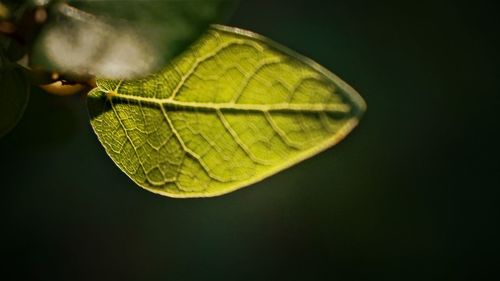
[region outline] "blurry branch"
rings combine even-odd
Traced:
[[[41,27],[47,20],[47,11],[45,7],[38,7],[26,10],[18,21],[14,22],[8,18],[9,15],[8,10],[4,12],[4,16],[2,16],[2,6],[5,8],[0,2],[0,34],[10,38],[22,45],[27,45],[33,41],[38,33]]]
[[[9,21],[5,20],[1,21],[0,22],[0,35],[10,38],[22,45],[26,44],[26,42],[22,35],[19,33],[17,28],[15,24]]]
[[[93,88],[96,87],[95,78],[89,75],[85,76],[77,76],[57,73],[41,69],[30,67],[29,58],[26,53],[25,56],[17,62],[22,68],[32,84],[38,86],[51,93],[67,95],[87,87]],[[0,36],[4,36],[16,41],[21,47],[25,47],[33,42],[40,28],[47,21],[47,10],[43,7],[39,7],[26,11],[18,23],[15,23],[9,20],[9,10],[0,2]]]

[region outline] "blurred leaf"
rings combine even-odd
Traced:
[[[16,147],[23,151],[37,151],[54,148],[60,149],[69,143],[79,131],[84,130],[85,120],[79,120],[79,113],[82,101],[79,96],[62,97],[48,94],[39,87],[31,85],[29,102],[21,120],[13,131],[2,139],[3,144],[10,143],[10,147]],[[33,136],[36,136],[36,141],[33,140]]]
[[[4,37],[0,37],[0,46],[1,44],[4,50],[4,53],[3,53],[6,58],[11,61],[17,61],[21,59],[26,53],[26,47],[13,40],[9,38]]]
[[[205,31],[211,23],[216,22],[230,7],[233,0],[111,0],[96,1],[68,0],[66,1],[49,1],[49,20],[35,44],[32,61],[34,65],[38,65],[50,70],[78,75],[92,75],[109,78],[128,78],[148,75],[161,69],[175,56],[185,49]]]
[[[93,128],[107,152],[119,167],[137,184],[150,191],[172,197],[208,197],[227,193],[259,181],[318,153],[336,144],[357,124],[365,108],[364,102],[357,92],[336,76],[314,62],[260,36],[243,30],[215,25],[200,41],[161,72],[141,80],[129,81],[97,80],[98,87],[89,93],[88,103]]]
[[[29,91],[30,85],[22,69],[15,64],[11,63],[4,57],[2,45],[0,48],[0,137],[2,137],[8,133],[18,122],[22,116],[26,107],[29,97]]]

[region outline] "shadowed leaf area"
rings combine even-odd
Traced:
[[[4,46],[0,45],[0,137],[1,137],[8,133],[18,122],[22,116],[29,98],[29,89],[30,87],[26,77],[21,68],[12,63],[11,63],[4,58],[3,47]],[[4,41],[0,41],[2,45]]]
[[[243,30],[220,26],[213,26],[210,31],[185,53],[159,73],[140,80],[128,81],[97,80],[99,86],[89,94],[88,104],[94,129],[104,147],[115,163],[137,184],[153,192],[172,197],[206,197],[224,194],[259,181],[318,153],[337,143],[357,124],[365,108],[364,101],[352,88],[321,66],[260,36]]]

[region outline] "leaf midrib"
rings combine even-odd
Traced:
[[[225,103],[217,103],[211,102],[207,103],[197,102],[189,102],[176,100],[172,98],[162,99],[122,94],[112,91],[100,89],[108,99],[119,99],[141,103],[152,104],[177,108],[209,110],[217,111],[218,110],[248,111],[261,112],[304,112],[347,113],[351,112],[351,106],[342,103],[334,104],[328,104],[286,103],[262,104]]]

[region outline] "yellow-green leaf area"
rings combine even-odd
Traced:
[[[239,29],[214,25],[199,41],[162,71],[141,80],[127,81],[97,80],[98,86],[89,93],[88,104],[95,132],[114,162],[136,183],[149,191],[172,197],[207,197],[221,195],[252,184],[283,170],[336,144],[354,128],[364,111],[366,105],[357,92],[336,76],[317,64],[261,36]]]

